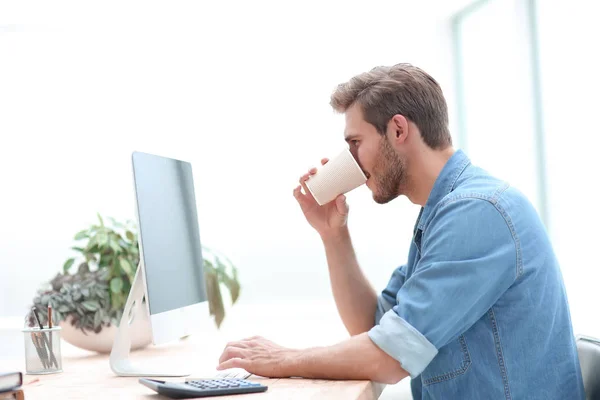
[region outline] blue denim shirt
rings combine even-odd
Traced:
[[[584,399],[583,384],[567,298],[559,266],[545,229],[532,205],[520,192],[473,165],[464,153],[458,149],[449,160],[438,177],[415,226],[407,263],[394,271],[388,285],[379,296],[375,325],[368,333],[373,342],[399,362],[412,378],[411,386],[414,399]]]

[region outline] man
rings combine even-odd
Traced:
[[[583,386],[568,304],[559,267],[547,234],[533,207],[521,193],[472,164],[463,152],[454,150],[448,128],[447,106],[438,82],[420,69],[405,63],[389,67],[377,67],[338,86],[330,101],[334,109],[346,115],[345,139],[368,179],[366,183],[377,203],[384,204],[402,195],[422,207],[415,226],[407,263],[394,271],[387,287],[378,296],[365,278],[357,262],[347,226],[349,209],[343,194],[327,205],[319,207],[304,184],[315,169],[302,176],[294,194],[307,220],[323,239],[333,291],[338,310],[351,338],[334,346],[301,350],[283,348],[262,338],[252,338],[228,344],[221,358],[219,368],[240,367],[258,375],[278,377],[296,376],[338,379],[366,379],[393,384],[410,375],[414,399],[584,399]]]

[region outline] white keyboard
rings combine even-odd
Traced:
[[[196,377],[198,376],[192,377],[186,377],[185,381],[199,380],[220,379],[245,379],[249,378],[252,374],[243,369],[239,368],[231,368],[226,370],[218,371],[214,374],[211,373],[205,374],[209,376]]]
[[[217,373],[214,377],[214,378],[219,379],[246,379],[252,375],[252,374],[241,368],[231,368],[226,370],[218,371]]]

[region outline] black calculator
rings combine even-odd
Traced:
[[[225,395],[252,393],[263,392],[267,390],[268,386],[242,379],[219,379],[195,380],[184,382],[168,382],[157,380],[144,378],[140,378],[139,382],[160,394],[167,397],[175,399],[195,398]]]

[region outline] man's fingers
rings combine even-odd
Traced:
[[[248,355],[247,354],[246,350],[238,347],[227,347],[222,354],[219,360],[220,364],[230,359],[237,358],[244,358]]]
[[[309,201],[306,195],[302,193],[301,188],[303,186],[298,186],[294,189],[293,194],[296,199],[301,207],[303,209],[308,206],[309,206]]]
[[[301,184],[304,190],[305,194],[305,198],[310,202],[315,202],[315,200],[312,194],[308,188],[304,180],[303,182],[302,180]]]
[[[217,366],[217,370],[222,370],[232,368],[241,368],[246,369],[249,373],[248,368],[250,364],[250,361],[239,358],[232,358],[221,363]]]
[[[346,201],[346,199],[345,195],[340,195],[335,199],[337,211],[341,215],[348,215],[349,211],[349,207]]]
[[[255,340],[262,339],[262,337],[257,335],[249,337],[236,341],[232,341],[227,343],[226,347],[232,347],[247,348],[249,347],[251,343],[250,342]]]
[[[296,199],[300,205],[302,209],[306,209],[306,207],[310,207],[312,205],[316,202],[314,198],[302,178],[300,180],[301,185],[295,188],[293,194]],[[305,192],[303,194],[301,189]]]
[[[304,196],[303,195],[301,191],[301,186],[299,185],[293,190],[293,194],[296,199],[300,201],[299,198],[300,197]]]
[[[249,345],[248,341],[244,340],[240,341],[235,341],[227,343],[227,345],[225,346],[225,350],[226,349],[230,347],[244,348],[248,348],[249,346]]]
[[[294,196],[303,208],[312,204],[310,203],[315,203],[315,200],[307,186],[306,182],[311,176],[316,174],[318,170],[316,167],[313,167],[305,174],[301,176],[299,180],[300,186],[294,189]],[[321,162],[323,165],[329,161],[327,158],[322,158]],[[301,189],[305,192],[303,194]]]
[[[310,173],[305,173],[307,174],[302,175],[299,180],[300,185],[301,184],[307,180],[309,179],[310,175]]]
[[[305,174],[300,178],[299,182],[301,185],[303,189],[305,194],[305,198],[310,201],[314,201],[314,199],[311,193],[306,184],[306,181],[309,179],[310,175],[311,174]]]
[[[253,341],[257,340],[262,339],[262,337],[257,335],[249,337],[236,341],[232,341],[227,343],[225,347],[225,349],[230,348],[238,348],[245,349],[251,347]]]
[[[243,339],[243,341],[247,341],[259,339],[262,339],[262,337],[258,335],[256,335]]]

